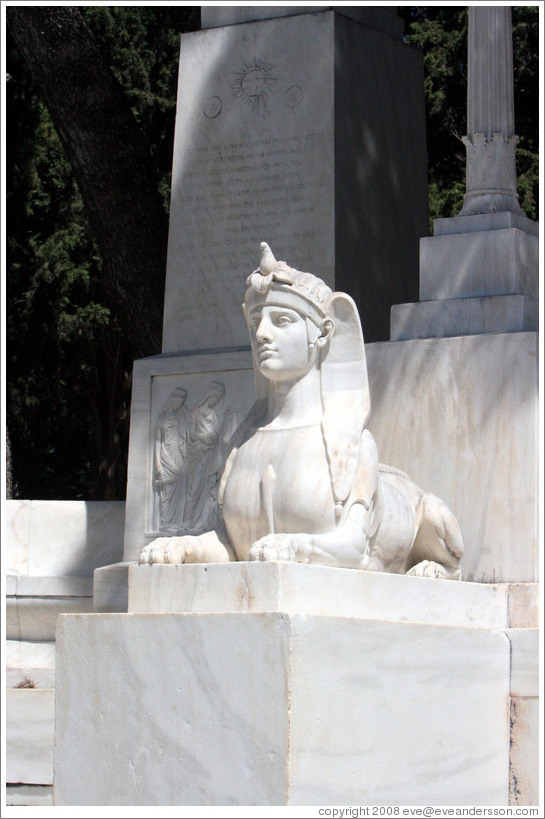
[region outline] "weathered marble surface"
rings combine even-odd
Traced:
[[[127,611],[128,605],[128,580],[129,562],[121,562],[96,569],[94,574],[93,585],[93,611],[98,613],[103,612]]]
[[[537,628],[512,628],[507,633],[511,646],[511,695],[519,697],[537,697],[539,693],[539,633]]]
[[[7,662],[6,675],[5,677],[6,688],[18,688],[22,683],[26,684],[29,679],[34,684],[34,688],[40,689],[49,688],[54,688],[55,682],[55,671],[54,667],[48,668],[20,667],[14,668],[10,668]]]
[[[510,761],[510,805],[539,805],[540,773],[539,754],[542,747],[539,736],[540,716],[539,697],[512,697],[510,708],[511,730]]]
[[[115,562],[121,557],[124,522],[124,502],[44,501],[26,501],[8,500],[5,506],[7,517],[7,561],[8,571],[13,574],[45,577],[66,576],[90,577],[97,566]]]
[[[33,806],[44,807],[53,805],[53,789],[51,785],[23,785],[19,784],[9,785],[6,786],[6,806]]]
[[[93,578],[89,576],[82,577],[72,576],[56,576],[52,577],[19,575],[12,578],[11,588],[6,594],[24,597],[92,597],[93,591]]]
[[[425,301],[392,306],[390,340],[394,341],[415,338],[448,337],[489,333],[535,331],[539,330],[539,300],[517,295],[503,295],[456,299]]]
[[[81,615],[61,618],[58,640],[55,800],[57,805],[220,805],[397,804],[506,805],[508,801],[509,689],[509,640],[499,632],[408,623],[390,623],[352,618],[276,613]],[[87,645],[101,645],[101,651],[89,652]]]
[[[55,647],[54,642],[38,642],[14,640],[6,640],[5,653],[6,667],[13,670],[22,669],[53,669],[55,664]]]
[[[55,714],[55,691],[51,689],[19,689],[7,688],[6,693],[6,782],[52,785],[53,780],[53,745]]]
[[[31,500],[13,501],[9,500],[4,504],[7,542],[6,568],[7,574],[28,574],[30,531],[30,514]]]
[[[238,612],[282,611],[290,614],[329,615],[404,622],[420,622],[429,624],[486,628],[506,628],[510,626],[509,585],[490,585],[470,583],[444,583],[432,578],[420,578],[293,563],[237,563],[223,564],[131,566],[129,570],[129,613],[172,612]]]
[[[539,621],[540,593],[539,585],[536,581],[535,583],[513,583],[509,584],[509,605],[510,617],[509,621],[511,628],[519,628],[536,627]]]
[[[420,242],[420,297],[421,301],[513,294],[525,295],[530,298],[539,298],[539,237],[516,228],[506,228],[494,230],[483,230],[465,233],[452,233],[431,237],[422,238]]]
[[[520,805],[534,805],[539,803],[540,771],[539,767],[540,749],[539,724],[539,698],[542,691],[539,674],[539,632],[537,628],[513,628],[506,632],[511,645],[511,696],[510,707],[511,729],[510,754],[510,803]]]
[[[463,577],[478,582],[534,582],[537,578],[538,545],[537,492],[538,438],[538,337],[534,332],[381,343],[366,345],[372,405],[369,427],[376,440],[382,460],[410,473],[419,486],[432,486],[456,514],[464,537]]]
[[[93,610],[92,596],[80,597],[57,597],[53,596],[43,597],[18,597],[8,597],[6,601],[6,637],[9,640],[51,642],[55,641],[55,629],[57,616],[61,613],[82,612],[89,612]]]

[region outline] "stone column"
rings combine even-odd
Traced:
[[[469,7],[467,133],[463,140],[466,146],[467,163],[466,168],[466,192],[461,215],[468,215],[509,211],[516,213],[522,212],[518,201],[515,152],[518,137],[514,134],[514,101],[511,10],[509,6],[479,6]]]

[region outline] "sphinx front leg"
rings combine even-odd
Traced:
[[[288,561],[326,565],[340,567],[366,569],[369,558],[368,532],[371,511],[360,503],[355,503],[350,509],[345,522],[332,531],[318,534],[298,533],[286,533],[266,535],[255,543],[250,550],[249,559],[264,561]]]
[[[415,576],[433,577],[457,580],[461,579],[461,561],[463,554],[463,542],[459,525],[453,513],[444,502],[431,493],[427,493],[422,496],[418,527],[414,542],[406,562],[407,574]]]

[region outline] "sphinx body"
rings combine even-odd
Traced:
[[[454,515],[441,500],[424,491],[396,468],[380,466],[375,441],[366,427],[370,406],[364,343],[356,307],[347,294],[333,293],[322,280],[277,261],[264,242],[260,267],[246,280],[249,286],[243,307],[249,328],[253,354],[256,397],[254,405],[233,436],[219,491],[218,502],[222,512],[221,523],[215,530],[198,535],[155,539],[142,550],[140,563],[168,563],[261,560],[284,560],[455,579],[459,578],[463,546],[460,530]]]

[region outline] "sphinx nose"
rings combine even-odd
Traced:
[[[272,340],[271,328],[271,324],[269,320],[263,317],[260,322],[257,328],[256,333],[256,338],[259,343],[261,343]]]

